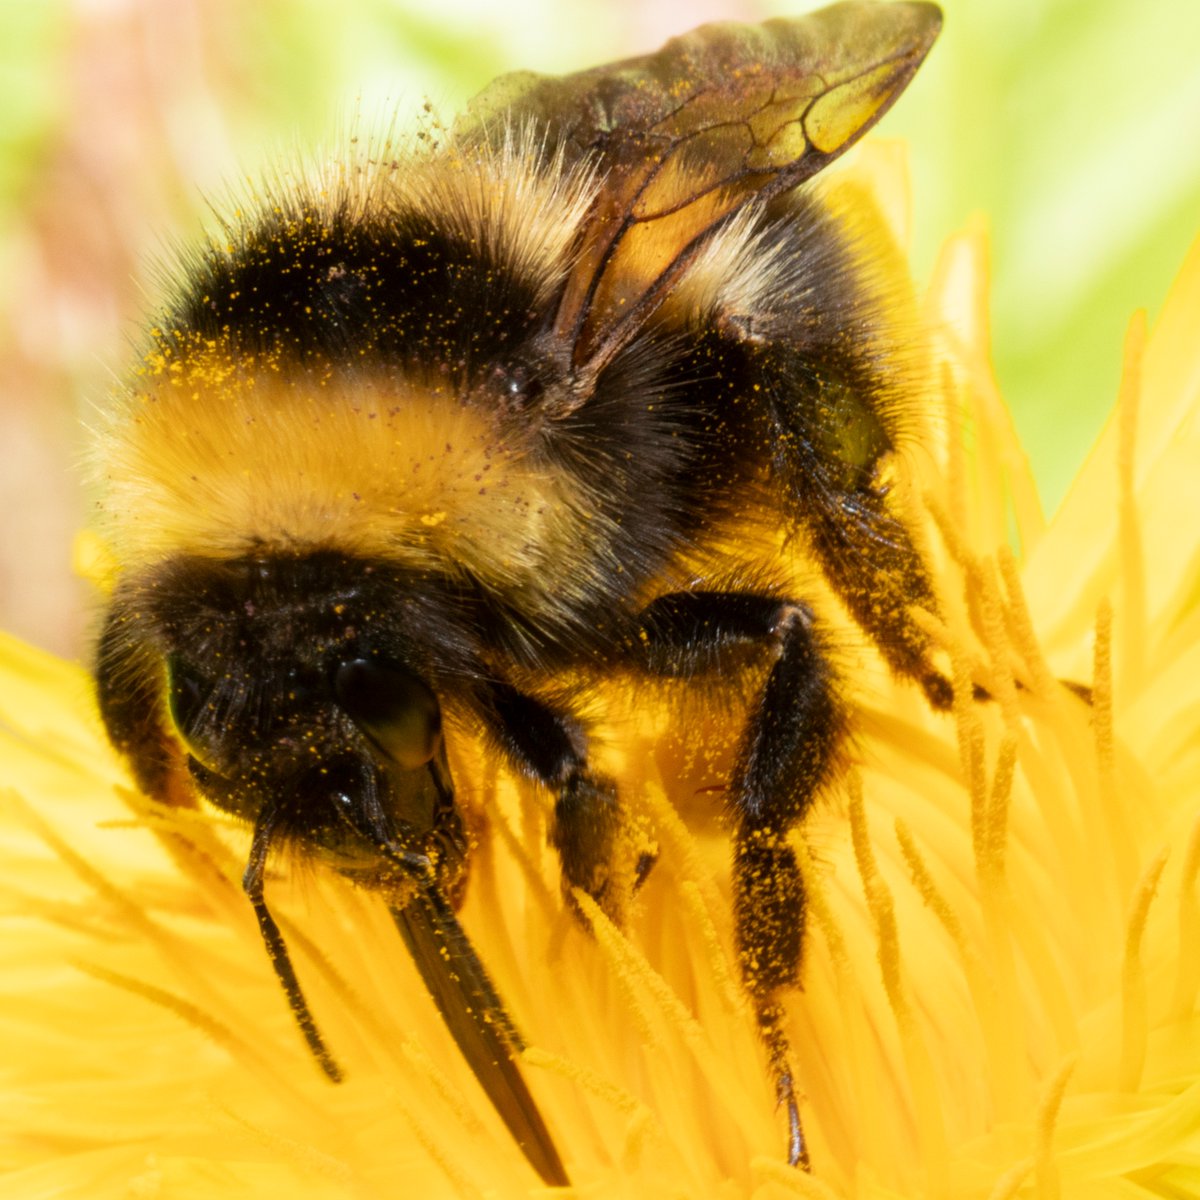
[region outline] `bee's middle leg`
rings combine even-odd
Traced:
[[[736,939],[742,974],[768,1051],[778,1099],[788,1116],[788,1157],[793,1165],[808,1167],[783,1019],[782,991],[798,983],[805,926],[805,892],[790,835],[809,810],[816,795],[835,772],[845,725],[833,669],[807,606],[767,595],[697,591],[664,595],[647,607],[642,618],[643,668],[654,673],[687,677],[720,669],[721,656],[750,644],[769,650],[771,659],[762,690],[753,706],[741,740],[728,798],[735,815],[734,870]]]
[[[485,705],[490,732],[507,756],[520,770],[546,787],[555,796],[551,841],[559,854],[566,891],[578,888],[595,900],[608,916],[619,923],[622,915],[620,889],[615,885],[612,865],[622,821],[616,782],[592,770],[588,760],[586,732],[580,720],[506,684],[492,685]]]

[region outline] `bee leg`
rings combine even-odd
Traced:
[[[518,768],[548,788],[556,796],[551,840],[560,857],[565,890],[578,888],[593,898],[610,918],[620,924],[624,899],[613,878],[612,863],[622,819],[615,781],[592,771],[587,761],[587,735],[580,721],[506,684],[493,685],[483,705],[486,720],[505,754]]]
[[[913,679],[922,687],[932,708],[948,711],[954,700],[950,681],[930,663],[930,639],[912,617],[915,607],[937,616],[939,607],[928,572],[904,523],[888,508],[886,489],[865,483],[842,492],[835,486],[819,489],[810,481],[805,482],[799,508],[824,573],[857,623],[872,639],[893,672]]]
[[[785,495],[785,506],[805,531],[821,569],[857,623],[870,636],[893,672],[917,681],[935,709],[949,709],[953,699],[950,681],[930,663],[931,640],[912,617],[916,607],[936,615],[939,607],[930,576],[891,493],[886,473],[898,447],[893,418],[886,416],[890,400],[863,381],[861,373],[846,366],[814,369],[809,352],[777,345],[763,360],[776,448],[774,471]],[[833,339],[852,343],[856,333],[848,326]],[[835,362],[845,354],[832,354]]]
[[[780,992],[798,984],[805,925],[804,890],[796,859],[785,838],[761,828],[748,832],[742,827],[734,838],[734,904],[737,948],[745,985],[755,1006],[756,1019],[765,1044],[778,1104],[785,1109],[788,1127],[788,1160],[791,1166],[810,1167],[801,1125]]]
[[[799,1105],[790,1064],[790,1049],[786,1034],[782,1027],[786,1014],[782,1003],[759,1004],[756,1012],[760,1033],[767,1048],[771,1074],[775,1082],[777,1106],[782,1107],[786,1113],[788,1129],[787,1142],[787,1156],[789,1165],[809,1172],[811,1168],[799,1112]]]
[[[161,664],[134,639],[127,636],[125,607],[115,601],[98,642],[95,675],[98,706],[111,743],[127,760],[140,791],[159,802],[182,808],[196,808],[196,801],[188,782],[183,757],[160,717],[162,701]]]
[[[611,920],[620,926],[624,915],[624,897],[614,880],[612,868],[621,815],[616,785],[612,780],[584,769],[572,774],[560,790],[555,809],[552,841],[560,856],[565,884],[572,888],[578,887],[592,897]]]
[[[766,1046],[779,1102],[787,1111],[789,1163],[807,1169],[808,1157],[801,1127],[780,993],[798,984],[805,924],[805,893],[799,866],[789,841],[793,830],[806,815],[816,794],[834,776],[845,724],[833,669],[808,607],[769,595],[696,591],[659,596],[642,614],[640,649],[643,668],[658,674],[687,676],[720,669],[722,656],[742,647],[761,646],[773,655],[764,688],[747,721],[728,795],[736,818],[734,873],[736,939],[742,973]]]
[[[263,809],[255,826],[250,855],[243,877],[243,888],[254,909],[263,942],[272,966],[288,1001],[289,1006],[311,1052],[328,1078],[334,1082],[341,1082],[343,1075],[341,1069],[325,1044],[302,990],[281,932],[265,903],[264,890],[264,873],[271,837],[274,831],[277,811],[269,806]]]
[[[906,526],[888,507],[885,490],[866,485],[840,495],[827,493],[824,504],[808,511],[807,524],[823,570],[856,621],[873,640],[894,672],[919,682],[933,708],[946,711],[953,703],[953,691],[949,680],[930,663],[930,639],[911,616],[915,607],[935,615],[940,611],[930,578]]]

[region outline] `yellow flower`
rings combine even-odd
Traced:
[[[1058,1199],[1200,1196],[1200,541],[1200,369],[1194,314],[1200,310],[1200,245],[1193,252],[1152,336],[1133,323],[1119,408],[1054,523],[1043,529],[1033,484],[987,365],[984,240],[969,232],[947,246],[928,302],[943,366],[944,419],[928,453],[915,457],[934,519],[926,535],[946,599],[945,645],[960,695],[953,717],[932,714],[916,692],[867,667],[857,703],[855,765],[843,791],[810,820],[804,842],[811,917],[803,989],[791,1005],[791,1030],[814,1174],[783,1166],[784,1130],[733,959],[724,835],[698,817],[718,767],[648,735],[620,743],[637,826],[661,851],[622,936],[601,923],[593,939],[563,910],[539,804],[487,770],[476,772],[475,807],[490,814],[463,917],[531,1045],[524,1068],[581,1196]],[[321,1027],[348,1071],[337,1087],[309,1059],[268,963],[240,883],[247,837],[220,817],[156,809],[134,794],[98,727],[84,672],[9,640],[0,641],[0,753],[6,809],[0,851],[6,911],[0,1010],[5,1050],[5,1196],[518,1196],[544,1192],[458,1056],[378,900],[318,871],[278,869],[267,886]],[[985,682],[992,702],[969,700],[971,678]]]

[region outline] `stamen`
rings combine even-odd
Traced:
[[[988,559],[977,559],[967,567],[967,583],[968,591],[977,601],[981,636],[991,662],[989,685],[1009,728],[1015,728],[1019,721],[1015,682],[1012,674],[1010,648],[1006,627],[1005,614],[994,566]]]
[[[826,873],[815,863],[807,842],[803,838],[793,840],[793,847],[803,880],[807,915],[820,927],[826,941],[830,960],[842,995],[845,999],[857,994],[846,940],[829,899]]]
[[[841,1130],[843,1136],[853,1139],[848,1147],[852,1162],[864,1159],[873,1148],[869,1136],[863,1139],[862,1132],[885,1128],[892,1115],[887,1109],[883,1090],[873,1085],[874,1049],[869,1024],[863,1020],[864,992],[853,967],[845,935],[837,918],[835,905],[830,901],[828,876],[814,861],[807,843],[802,839],[794,839],[793,844],[804,885],[809,920],[822,932],[833,973],[837,1004],[846,1018],[840,1024],[847,1050],[848,1066],[846,1077],[850,1090],[849,1109],[855,1120]]]
[[[424,1080],[459,1123],[467,1137],[488,1137],[486,1124],[479,1106],[446,1072],[444,1065],[432,1057],[425,1044],[410,1037],[396,1038],[396,1028],[382,1027],[382,1033],[377,1035],[377,1045],[392,1052],[392,1057],[398,1062],[406,1078]],[[378,1022],[372,1022],[372,1028],[380,1027]],[[414,1089],[414,1094],[421,1094],[418,1090]]]
[[[527,810],[534,806],[522,803],[522,834],[518,835],[503,812],[491,826],[499,835],[506,849],[520,869],[522,879],[528,890],[530,905],[537,909],[542,920],[548,925],[554,924],[562,905],[547,884],[544,876],[533,856],[537,849],[545,844],[544,828],[533,838],[526,837],[531,823],[527,818]]]
[[[1121,894],[1128,894],[1135,887],[1139,872],[1137,853],[1138,842],[1123,811],[1118,790],[1116,767],[1116,741],[1114,715],[1113,608],[1105,598],[1098,607],[1095,634],[1092,708],[1100,806],[1108,839],[1108,852],[1111,856]]]
[[[625,994],[640,1033],[655,1051],[666,1051],[663,1039],[654,1019],[651,1002],[693,1049],[702,1048],[705,1038],[704,1032],[667,983],[603,912],[599,905],[583,889],[573,888],[571,894],[592,931],[599,946],[611,960],[615,978]]]
[[[664,1151],[670,1144],[666,1131],[651,1109],[630,1093],[574,1061],[531,1047],[522,1054],[522,1063],[549,1070],[626,1116],[623,1145],[620,1156],[623,1168],[631,1173],[639,1170],[652,1153]]]
[[[979,957],[971,948],[965,932],[952,906],[942,894],[918,849],[914,838],[906,823],[898,817],[895,822],[895,830],[900,847],[918,893],[946,930],[963,960],[968,970],[978,970],[982,967]]]
[[[1007,733],[1001,740],[991,788],[983,810],[972,818],[976,865],[982,893],[1005,886],[1005,858],[1008,841],[1008,812],[1014,779],[1018,753],[1018,740]]]
[[[1092,702],[1095,743],[1101,791],[1109,808],[1112,800],[1115,748],[1113,721],[1112,629],[1113,617],[1111,604],[1105,598],[1098,606],[1093,657]]]
[[[159,987],[91,963],[77,961],[72,964],[84,974],[135,995],[174,1014],[221,1045],[238,1061],[251,1069],[270,1086],[281,1090],[314,1121],[322,1121],[322,1109],[310,1100],[306,1092],[295,1086],[291,1079],[291,1061],[260,1052],[259,1045],[244,1039],[227,1024],[218,1020],[203,1008]]]
[[[1145,871],[1135,892],[1127,924],[1121,976],[1122,1029],[1119,1086],[1124,1090],[1133,1092],[1138,1087],[1144,1066],[1148,1037],[1146,981],[1141,960],[1141,948],[1150,906],[1167,859],[1167,851],[1163,850]]]
[[[453,1186],[454,1194],[469,1200],[486,1200],[485,1194],[462,1168],[463,1156],[460,1145],[449,1146],[447,1137],[443,1136],[434,1119],[406,1103],[402,1093],[397,1088],[389,1097],[390,1102],[401,1112],[415,1139],[446,1176]]]
[[[956,643],[950,645],[954,699],[953,707],[961,766],[971,799],[971,813],[981,813],[985,810],[986,798],[985,734],[973,695],[973,685],[966,657]]]
[[[1194,823],[1189,837],[1181,874],[1178,923],[1179,929],[1179,952],[1177,958],[1177,975],[1171,1007],[1172,1019],[1183,1020],[1194,1010],[1197,993],[1200,988],[1200,902],[1197,897],[1196,881],[1200,873],[1200,816]]]
[[[626,997],[628,1007],[648,1050],[665,1055],[676,1054],[666,1044],[666,1034],[672,1033],[683,1041],[716,1100],[724,1107],[720,1118],[745,1131],[748,1140],[754,1140],[754,1117],[760,1110],[755,1097],[746,1091],[738,1074],[730,1070],[720,1054],[716,1053],[706,1030],[689,1012],[669,983],[654,969],[646,958],[612,922],[594,900],[579,888],[570,893],[588,924],[599,947],[609,960],[608,969]]]
[[[88,860],[76,851],[17,794],[12,792],[8,798],[23,820],[76,877],[95,892],[100,899],[113,910],[116,926],[126,925],[135,935],[154,947],[176,974],[187,981],[189,986],[215,1009],[221,1007],[221,997],[209,977],[195,969],[195,961],[185,944],[154,920],[142,905],[136,903],[103,872],[94,867]]]
[[[944,1175],[948,1159],[944,1120],[931,1060],[907,997],[893,898],[878,869],[871,846],[860,781],[856,773],[850,773],[849,815],[854,852],[876,934],[878,959],[885,990],[897,1024],[909,1083],[911,1087],[923,1162],[926,1169],[929,1195],[935,1198],[948,1195],[948,1181]]]
[[[956,516],[952,516],[942,504],[938,497],[931,492],[927,492],[924,497],[925,505],[952,560],[959,567],[965,569],[974,561],[974,556],[968,549],[960,530],[966,528],[965,523],[960,523]]]
[[[745,1012],[747,1007],[744,994],[738,986],[718,930],[698,884],[694,880],[686,879],[679,884],[681,898],[685,910],[689,916],[692,929],[698,931],[701,942],[705,949],[714,984],[725,1011],[731,1015]]]
[[[694,882],[710,911],[721,911],[725,905],[714,874],[694,835],[667,797],[660,784],[653,780],[647,780],[643,785],[641,798],[663,847],[663,857],[678,864],[679,873]]]
[[[281,1157],[302,1165],[305,1169],[346,1187],[352,1186],[355,1172],[348,1163],[339,1158],[323,1152],[311,1143],[295,1138],[287,1137],[249,1121],[236,1112],[223,1107],[224,1115],[241,1127],[257,1143],[279,1153]],[[161,1194],[160,1189],[144,1193],[130,1187],[130,1194],[135,1197],[146,1195]]]
[[[1019,1032],[1011,1018],[1012,1007],[1004,1002],[1004,992],[989,972],[983,959],[974,947],[957,913],[939,888],[916,844],[915,838],[905,823],[897,818],[896,834],[917,891],[950,936],[959,955],[983,1035],[997,1120],[1015,1122],[1022,1118],[1027,1107],[1028,1072],[1023,1067],[1025,1057]],[[1009,994],[1016,994],[1014,984]]]
[[[1035,1169],[1035,1182],[1038,1200],[1059,1200],[1060,1186],[1058,1167],[1055,1159],[1053,1141],[1062,1100],[1076,1061],[1072,1055],[1061,1065],[1044,1090],[1038,1106],[1036,1122]]]
[[[1041,696],[1052,696],[1057,688],[1057,682],[1046,661],[1033,624],[1016,557],[1009,546],[1001,546],[996,556],[1008,603],[1007,608],[1014,648],[1020,655],[1030,675],[1033,691]]]

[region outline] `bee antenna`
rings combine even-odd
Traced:
[[[328,1078],[335,1083],[342,1081],[343,1072],[327,1047],[318,1029],[301,987],[280,929],[268,910],[264,895],[265,866],[273,836],[277,831],[281,808],[279,804],[267,804],[261,810],[255,823],[249,859],[242,880],[242,886],[254,909],[262,939],[273,969],[287,999],[290,1008],[311,1052]]]

